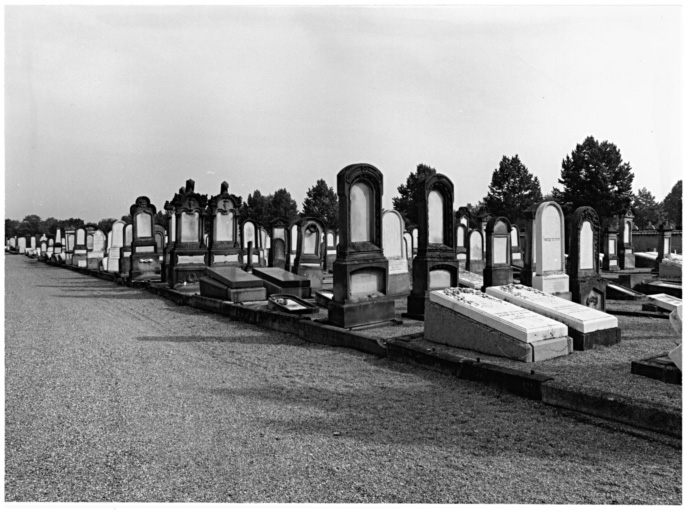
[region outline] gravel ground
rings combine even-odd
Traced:
[[[16,256],[5,257],[6,367],[5,500],[10,501],[265,502],[562,503],[681,504],[682,500],[681,441],[584,416],[495,391],[487,387],[345,349],[325,347],[173,303],[153,295]]]

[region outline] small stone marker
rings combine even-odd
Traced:
[[[156,214],[156,208],[146,196],[139,196],[129,210],[132,219],[133,229],[132,235],[129,273],[126,277],[131,281],[158,281],[162,279],[161,270],[161,265],[154,235],[154,218]]]
[[[519,229],[516,224],[511,224],[511,262],[512,266],[519,268],[523,268],[523,263],[521,247],[520,242]]]
[[[616,317],[602,312],[523,285],[506,285],[486,288],[487,294],[550,318],[567,325],[569,329],[568,335],[573,338],[574,350],[587,350],[599,345],[612,345],[620,342],[620,331]]]
[[[426,306],[425,333],[426,340],[475,351],[528,362],[538,361],[566,355],[570,352],[570,341],[567,336],[568,330],[566,325],[491,296],[476,290],[455,288],[431,292]]]

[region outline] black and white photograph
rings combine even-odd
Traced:
[[[683,3],[656,5],[343,3],[162,5],[147,3],[4,4],[4,214],[4,439],[3,508],[10,510],[147,510],[221,508],[410,507],[564,505],[682,506]]]

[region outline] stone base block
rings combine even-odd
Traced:
[[[323,270],[319,267],[311,267],[300,265],[297,270],[296,274],[305,278],[309,280],[312,290],[317,290],[322,289],[323,285]]]
[[[409,294],[411,290],[411,279],[409,273],[399,273],[395,274],[389,274],[387,284],[387,296],[405,296]]]
[[[410,294],[407,298],[407,312],[402,314],[402,316],[407,318],[424,321],[425,312],[425,304],[428,297],[427,295],[420,295],[418,296]]]
[[[328,305],[328,321],[333,325],[345,328],[349,328],[390,321],[395,319],[395,303],[394,299],[385,297],[375,299],[356,303],[342,304],[331,301]]]
[[[533,276],[532,281],[532,287],[544,292],[556,295],[563,293],[569,292],[569,276],[565,274],[555,274],[553,275],[548,275],[544,276],[538,275]]]
[[[682,372],[668,356],[666,353],[658,356],[638,361],[631,362],[631,373],[662,381],[666,383],[682,385]]]
[[[630,270],[635,268],[635,256],[632,252],[625,254],[619,254],[619,267],[624,270]]]
[[[578,351],[583,351],[592,349],[598,346],[608,346],[620,343],[621,339],[621,329],[617,327],[585,333],[582,333],[569,327],[569,335],[573,340],[573,350]]]
[[[157,255],[133,254],[130,259],[131,263],[130,276],[131,280],[161,280],[161,264]]]
[[[601,311],[606,311],[606,281],[598,276],[589,276],[583,279],[570,279],[570,290],[573,302]]]
[[[643,282],[648,281],[653,279],[652,273],[637,273],[631,272],[629,273],[618,273],[618,283],[622,286],[632,289],[639,284]]]
[[[493,286],[499,286],[511,284],[513,283],[513,267],[486,267],[483,271],[483,286],[486,288]]]
[[[87,268],[91,270],[99,270],[100,263],[102,259],[103,258],[87,258]]]
[[[520,341],[485,324],[471,319],[455,311],[427,300],[425,308],[425,326],[424,337],[428,341],[521,361],[528,362],[540,361],[567,355],[573,350],[573,343],[571,338],[566,336],[544,340],[528,342]]]

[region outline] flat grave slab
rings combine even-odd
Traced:
[[[674,310],[679,306],[682,305],[682,299],[677,298],[667,294],[662,293],[658,294],[648,295],[645,306],[651,305],[670,312]]]
[[[460,270],[458,277],[459,281],[459,285],[462,286],[479,290],[483,287],[483,276],[479,274],[465,270]]]
[[[279,294],[288,294],[303,298],[309,298],[311,295],[311,281],[306,278],[279,268],[264,267],[253,269],[253,275],[263,280],[268,295]]]
[[[585,350],[590,349],[597,345],[612,345],[620,342],[620,331],[616,317],[598,310],[574,303],[556,296],[522,285],[506,285],[487,288],[486,293],[493,296],[558,321],[568,326],[570,335],[574,341],[574,350]]]
[[[200,295],[204,297],[214,298],[224,301],[228,301],[236,303],[258,301],[266,300],[267,292],[265,286],[258,286],[246,288],[230,288],[228,285],[206,276],[199,279]]]
[[[607,282],[606,288],[607,290],[607,298],[613,300],[641,300],[645,299],[645,295],[622,285],[610,282]]]
[[[631,374],[640,375],[665,382],[665,383],[682,385],[682,373],[671,359],[668,354],[665,353],[660,355],[642,360],[636,361],[632,361],[631,366]]]
[[[572,350],[567,336],[568,328],[564,324],[475,290],[460,288],[450,288],[443,290],[430,292],[426,305],[425,328],[425,340],[528,362],[544,360],[569,354]]]
[[[270,308],[284,313],[301,315],[302,314],[313,314],[318,312],[319,308],[295,296],[284,294],[274,294],[269,297],[269,304]]]
[[[219,266],[217,267],[208,267],[206,270],[207,276],[233,289],[263,287],[263,283],[261,279],[237,267],[231,266]]]

